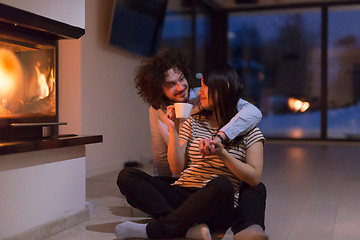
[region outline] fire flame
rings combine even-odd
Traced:
[[[36,101],[47,98],[54,89],[55,85],[54,69],[49,67],[47,69],[41,68],[40,61],[36,62],[34,68],[30,67],[35,70],[33,74],[29,74],[27,70],[28,78],[24,79],[23,76],[23,68],[16,54],[8,49],[0,48],[0,114],[6,114],[21,113],[30,109],[34,112],[43,111],[49,111],[47,107],[52,107],[52,98],[47,101],[42,101],[41,105],[34,105]],[[26,93],[24,93],[24,81],[26,81]],[[34,110],[33,106],[38,107]]]
[[[37,62],[37,66],[36,64],[35,68],[37,75],[38,93],[38,99],[43,99],[49,96],[49,88],[46,81],[46,77],[45,74],[41,73],[39,69],[41,63]]]
[[[10,101],[16,101],[18,98],[18,93],[17,89],[22,89],[22,68],[20,62],[14,53],[8,49],[0,48],[0,113],[7,113],[11,112],[7,108],[7,103]]]
[[[13,80],[16,79],[16,71],[20,68],[20,64],[18,60],[14,54],[10,51],[5,49],[0,49],[0,92],[1,96],[5,95],[7,93],[12,91],[12,90],[15,86],[16,81]]]
[[[310,106],[309,102],[303,101],[293,98],[289,98],[288,101],[288,105],[290,110],[294,112],[305,112]]]

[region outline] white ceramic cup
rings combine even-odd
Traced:
[[[188,103],[174,103],[176,118],[188,118],[190,115],[193,105]]]

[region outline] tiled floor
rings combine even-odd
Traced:
[[[345,145],[341,144],[329,144],[325,145],[304,143],[284,143],[267,141],[265,148],[265,159],[263,181],[267,187],[268,193],[266,216],[266,231],[271,240],[360,240],[360,211],[358,207],[360,200],[360,144]],[[116,184],[117,171],[87,179],[87,200],[93,204],[93,212],[90,220],[52,236],[47,240],[115,240],[116,238],[113,232],[116,224],[125,220],[147,220],[143,214],[130,208],[118,190]],[[219,236],[213,239],[232,240],[232,235],[229,230],[223,237]]]

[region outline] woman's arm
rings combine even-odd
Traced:
[[[167,109],[167,112],[164,117],[164,121],[168,127],[169,129],[169,140],[167,154],[169,165],[171,170],[173,174],[177,175],[186,167],[185,154],[186,142],[182,140],[179,140],[179,138],[175,125],[173,121],[175,115],[174,112],[174,107],[170,105]]]
[[[252,144],[246,151],[246,161],[245,163],[235,158],[223,148],[222,144],[215,142],[215,154],[221,158],[225,164],[238,178],[247,183],[251,186],[257,186],[260,182],[262,174],[263,164],[263,140],[259,140]]]

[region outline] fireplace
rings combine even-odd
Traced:
[[[58,125],[67,124],[58,122],[58,78],[57,65],[58,52],[57,43],[59,39],[70,38],[80,38],[84,33],[84,29],[79,28],[72,26],[28,12],[2,4],[0,4],[0,10],[1,14],[0,19],[0,140],[12,140],[45,137],[52,137],[58,135]]]
[[[66,82],[70,79],[58,79],[58,44],[60,39],[69,38],[79,38],[84,34],[85,30],[52,19],[61,19],[69,23],[84,26],[81,22],[85,15],[85,0],[63,1],[48,1],[44,0],[28,1],[16,1],[6,0],[8,5],[0,4],[0,184],[0,206],[0,216],[7,221],[2,221],[0,225],[0,239],[44,239],[58,232],[69,228],[89,219],[90,212],[86,205],[86,151],[85,144],[102,143],[102,135],[96,135],[85,136],[73,134],[59,135],[57,130],[58,122],[59,96],[58,92],[59,81]],[[79,17],[74,20],[67,16],[79,13]],[[34,12],[52,17],[51,19],[35,14]],[[60,106],[60,110],[71,106]],[[60,61],[68,61],[61,57]],[[18,8],[11,7],[7,5],[17,6]],[[62,93],[68,90],[61,89]]]

